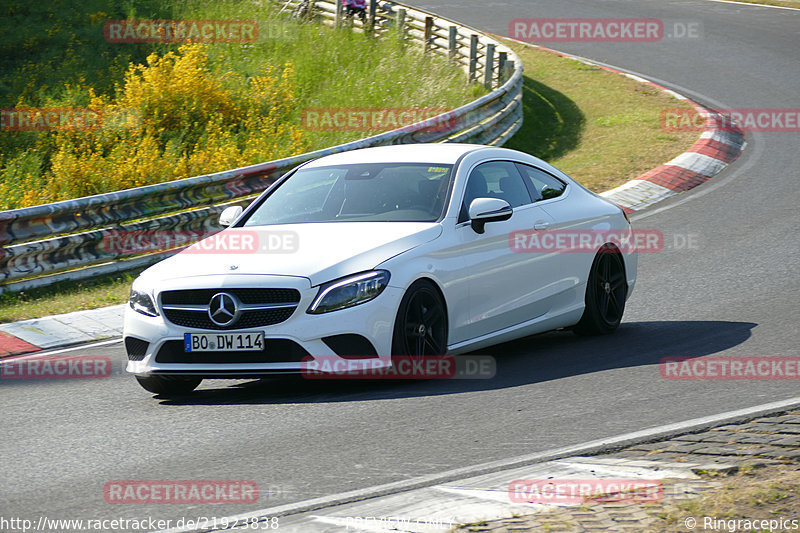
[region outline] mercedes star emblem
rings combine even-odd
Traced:
[[[230,325],[238,319],[240,312],[239,303],[236,297],[229,293],[221,292],[214,295],[211,299],[208,305],[208,313],[209,317],[214,324],[222,327]]]

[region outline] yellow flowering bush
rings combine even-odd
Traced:
[[[227,124],[235,124],[244,114],[244,102],[238,102],[230,90],[224,87],[223,80],[233,76],[233,72],[226,72],[219,78],[208,70],[208,58],[201,44],[182,45],[177,53],[169,52],[160,57],[154,53],[147,57],[147,65],[132,65],[125,76],[124,85],[116,101],[120,107],[139,110],[142,114],[144,127],[159,131],[184,129],[187,125],[200,126],[215,117],[221,117]]]
[[[310,146],[303,132],[292,121],[297,91],[292,64],[266,67],[260,75],[248,79],[231,71],[218,72],[211,69],[205,47],[199,44],[185,44],[175,52],[148,55],[146,65],[130,65],[114,98],[98,96],[91,88],[87,88],[88,107],[98,111],[103,120],[99,129],[38,133],[37,150],[27,151],[6,162],[0,172],[0,209],[9,209],[135,187],[234,168],[304,152]]]

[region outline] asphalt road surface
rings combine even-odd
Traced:
[[[172,519],[221,516],[519,455],[796,396],[797,381],[677,381],[661,379],[658,362],[666,356],[798,356],[798,283],[800,208],[800,133],[750,133],[746,153],[711,182],[635,216],[635,227],[661,230],[670,249],[640,256],[639,280],[621,328],[614,336],[586,340],[565,332],[545,334],[481,351],[497,357],[498,375],[491,380],[359,384],[292,381],[204,382],[197,394],[183,401],[155,399],[122,372],[125,356],[120,342],[71,352],[111,356],[115,374],[102,380],[2,381],[0,388],[2,456],[0,467],[0,518],[155,518]],[[703,1],[621,0],[520,0],[491,3],[463,0],[456,2],[418,1],[418,6],[495,33],[507,35],[509,21],[516,18],[638,17],[701,23],[702,38],[651,43],[554,43],[549,46],[645,74],[705,103],[722,107],[800,108],[800,12]],[[253,480],[261,489],[260,501],[251,505],[111,505],[104,500],[103,485],[112,480],[184,480]],[[692,238],[693,249],[677,246]]]

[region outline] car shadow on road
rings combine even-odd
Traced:
[[[352,402],[441,395],[508,388],[622,368],[649,367],[657,380],[660,375],[659,362],[666,357],[696,357],[719,355],[741,344],[749,338],[756,323],[717,321],[655,321],[623,323],[613,335],[594,337],[579,337],[568,331],[551,332],[501,344],[479,351],[474,355],[492,355],[496,361],[496,375],[490,379],[404,380],[375,380],[369,381],[305,379],[296,376],[244,381],[207,380],[192,394],[177,398],[157,398],[162,405],[275,404]]]

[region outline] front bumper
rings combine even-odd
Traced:
[[[173,282],[162,290],[211,288],[223,291],[227,288],[295,288],[301,293],[299,304],[289,318],[277,324],[250,328],[236,328],[235,324],[227,331],[264,332],[265,348],[263,352],[186,352],[182,349],[185,333],[223,333],[227,330],[194,329],[174,324],[165,318],[158,302],[160,316],[150,317],[137,312],[127,306],[125,310],[123,336],[128,354],[127,371],[136,375],[171,374],[196,375],[219,378],[236,378],[301,372],[303,359],[322,356],[329,362],[339,359],[345,360],[356,357],[372,356],[386,362],[377,366],[391,366],[390,359],[381,356],[391,355],[392,336],[397,309],[403,293],[401,289],[389,286],[374,300],[349,308],[318,315],[305,313],[318,292],[318,287],[311,287],[308,279],[288,276],[227,275],[220,277],[208,276],[188,282]],[[348,342],[358,335],[367,342]],[[154,297],[159,301],[159,287]]]

